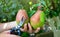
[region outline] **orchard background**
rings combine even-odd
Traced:
[[[26,10],[28,14],[32,14],[33,12],[29,13],[30,8],[32,5],[41,3],[42,6],[42,10],[45,12],[46,15],[46,20],[47,20],[47,22],[49,22],[50,27],[51,26],[51,28],[54,28],[52,29],[55,32],[55,30],[60,30],[60,25],[59,24],[60,24],[60,0],[0,0],[0,23],[4,23],[4,22],[11,22],[11,21],[14,21],[16,19],[16,15],[19,9],[22,9],[22,8]],[[31,3],[29,4],[29,3]],[[56,35],[57,35],[58,33]],[[31,4],[31,5],[30,5]],[[35,9],[36,10],[36,9]],[[29,16],[29,15],[28,15]]]

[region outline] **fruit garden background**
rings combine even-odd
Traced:
[[[26,10],[28,14],[31,14],[34,12],[29,13],[29,10],[32,5],[41,3],[42,7],[42,9],[45,13],[46,15],[46,19],[48,23],[49,21],[49,25],[54,29],[52,29],[55,33],[55,30],[60,30],[60,24],[59,26],[60,22],[60,0],[0,0],[0,23],[8,22],[13,21],[16,19],[16,15],[19,9],[23,9],[22,8]],[[30,4],[29,5],[29,3],[30,3]],[[36,10],[36,9],[35,8],[35,10]],[[32,16],[33,15],[31,15],[31,16]]]

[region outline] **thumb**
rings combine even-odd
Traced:
[[[40,31],[40,27],[38,27],[35,31],[35,33],[38,33]]]

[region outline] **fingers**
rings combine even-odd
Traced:
[[[24,27],[24,31],[27,31],[27,24],[25,24]]]
[[[40,27],[36,29],[34,33],[38,33],[40,31]]]
[[[24,29],[22,28],[19,29],[23,32],[24,32]]]
[[[33,33],[31,32],[38,33],[40,29],[40,27],[39,27],[34,31],[31,26],[29,22],[27,27],[27,24],[24,24],[24,28],[21,28],[19,29],[23,32]]]
[[[28,23],[29,31],[27,32],[32,33],[32,28],[30,24],[31,23]]]
[[[26,23],[25,25],[24,23],[24,28],[20,28],[21,31],[24,32],[32,33],[32,26],[31,28],[30,23],[28,23],[28,28]]]
[[[23,32],[27,32],[27,24],[24,24],[24,28],[21,28],[19,29]]]

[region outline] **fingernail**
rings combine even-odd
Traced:
[[[40,27],[37,29],[40,30]]]
[[[28,24],[30,24],[29,22]]]

